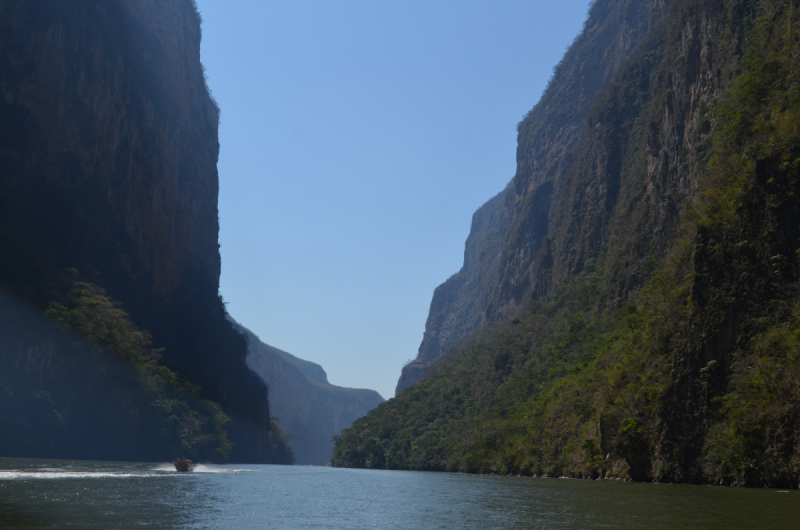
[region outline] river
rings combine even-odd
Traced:
[[[800,494],[796,491],[654,484],[413,472],[356,470],[303,466],[230,465],[201,465],[191,474],[177,474],[169,464],[0,459],[0,528],[195,528],[202,529],[313,528],[377,529],[554,528],[797,528],[800,524]]]

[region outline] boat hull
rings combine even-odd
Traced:
[[[195,468],[191,460],[182,459],[178,459],[173,462],[177,472],[190,472]]]

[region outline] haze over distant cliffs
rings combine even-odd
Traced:
[[[271,414],[276,417],[276,421],[289,438],[298,464],[327,465],[333,450],[332,438],[348,427],[357,419],[385,400],[374,390],[345,388],[329,384],[326,373],[321,366],[301,359],[264,343],[248,329],[234,322],[234,327],[247,336],[249,348],[247,359],[248,366],[263,379],[269,388]]]

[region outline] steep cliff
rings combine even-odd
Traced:
[[[556,69],[552,80],[541,100],[518,125],[517,172],[508,187],[475,213],[466,246],[462,270],[436,289],[418,357],[403,369],[396,393],[418,381],[426,368],[459,341],[484,324],[509,318],[526,305],[533,293],[542,294],[549,286],[538,281],[539,251],[543,243],[549,244],[559,183],[574,165],[576,144],[587,126],[587,114],[601,91],[648,32],[651,23],[663,9],[663,2],[596,2],[581,33]]]
[[[374,390],[345,388],[329,384],[326,373],[319,365],[301,359],[264,343],[253,333],[239,324],[233,323],[236,328],[247,336],[249,347],[247,364],[267,385],[270,391],[270,407],[276,422],[287,435],[294,451],[297,464],[326,465],[333,451],[332,439],[356,420],[385,400]]]
[[[232,421],[225,427],[234,445],[232,459],[264,462],[286,460],[286,450],[275,452],[266,388],[245,364],[246,342],[225,319],[225,309],[218,295],[220,267],[217,208],[218,110],[208,91],[199,57],[200,19],[192,0],[31,1],[1,0],[0,5],[0,244],[4,250],[0,265],[0,286],[41,309],[58,300],[55,276],[72,266],[121,302],[138,327],[150,331],[155,345],[163,349],[163,364],[201,389],[201,397],[220,404]]]
[[[507,190],[493,198],[481,207],[473,216],[471,228],[464,254],[464,264],[461,270],[435,289],[422,342],[416,359],[404,366],[396,388],[397,395],[422,377],[426,368],[432,364],[459,341],[487,322],[486,311],[493,292],[493,288],[498,282],[498,267],[500,254],[508,227],[508,218],[505,203]]]
[[[486,323],[421,372],[424,379],[358,421],[342,434],[331,461],[336,465],[382,468],[448,470],[799,487],[800,342],[797,298],[800,203],[797,192],[800,172],[799,85],[799,2],[775,0],[650,1],[599,0],[592,6],[584,32],[562,61],[543,99],[519,126],[517,174],[506,192],[505,237],[494,277],[483,279],[494,291],[483,312]],[[616,35],[612,54],[603,45],[581,47],[593,29],[596,35]],[[557,94],[578,94],[576,83],[589,97],[585,107],[576,106],[579,97],[553,99]],[[569,77],[589,64],[595,73]]]

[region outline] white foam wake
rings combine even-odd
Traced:
[[[149,468],[110,470],[82,470],[55,468],[21,469],[0,470],[0,481],[19,480],[32,480],[112,478],[136,478],[157,477],[187,475],[176,471],[172,463],[162,463]],[[208,464],[195,464],[194,473],[221,473],[232,474],[248,471],[244,469],[232,468]]]
[[[246,469],[238,469],[230,468],[219,466],[203,464],[196,464],[194,467],[194,472],[203,473],[237,473],[247,471]]]
[[[140,478],[162,476],[168,476],[163,473],[143,472],[138,473],[134,472],[115,472],[93,471],[32,471],[10,470],[8,471],[0,471],[0,481],[5,480],[23,480],[72,479],[95,478]]]

